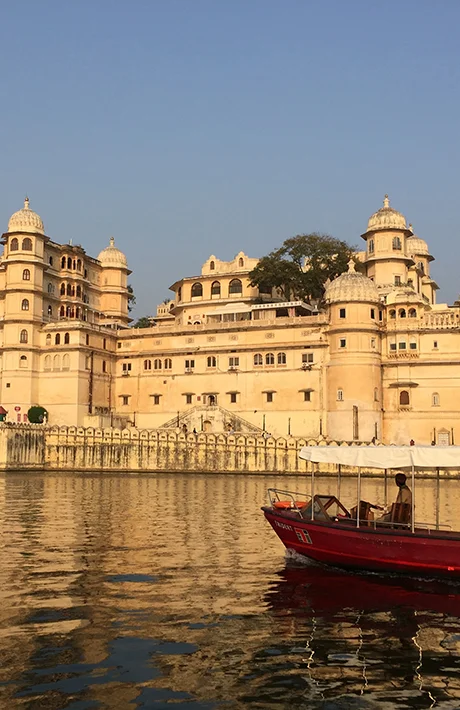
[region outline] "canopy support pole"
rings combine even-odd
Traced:
[[[314,518],[314,491],[315,487],[314,482],[315,484],[314,477],[314,468],[312,465],[311,485],[311,519],[313,522]]]
[[[358,467],[357,470],[358,474],[357,485],[357,520],[356,524],[357,528],[359,528],[360,522],[360,511],[361,489],[361,467]]]
[[[337,497],[340,501],[341,487],[341,464],[338,464],[338,472],[337,491]]]
[[[411,532],[414,533],[415,529],[415,468],[412,464],[411,471],[412,492],[411,505]]]
[[[384,505],[386,509],[388,502],[388,471],[386,467],[384,470]]]
[[[440,529],[439,528],[439,518],[440,496],[440,470],[438,467],[436,470],[436,530]]]

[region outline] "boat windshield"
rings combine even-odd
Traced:
[[[302,511],[302,517],[306,519],[311,519],[325,521],[331,521],[337,518],[350,518],[350,513],[335,496],[315,495],[313,501],[313,519],[312,516],[311,500],[309,503]]]

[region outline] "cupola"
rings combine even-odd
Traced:
[[[8,232],[35,233],[44,234],[44,225],[42,219],[37,213],[30,209],[28,196],[26,197],[24,203],[24,207],[11,216],[8,223]]]
[[[331,282],[326,288],[324,296],[326,303],[330,304],[341,302],[357,302],[378,303],[380,299],[378,290],[373,281],[363,274],[356,272],[354,260],[350,259],[348,266],[348,271],[340,275]]]
[[[113,237],[110,238],[109,246],[104,249],[99,253],[98,258],[103,268],[122,268],[127,269],[127,259],[124,253],[115,246],[115,241]]]

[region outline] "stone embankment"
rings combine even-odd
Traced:
[[[133,473],[151,472],[242,473],[260,474],[269,473],[304,474],[312,471],[312,464],[299,458],[299,450],[306,445],[318,445],[318,441],[295,437],[281,438],[257,436],[246,434],[215,434],[209,433],[187,434],[164,430],[108,429],[2,424],[0,428],[0,470],[36,470]],[[321,474],[337,474],[338,466],[314,464],[314,470]],[[361,469],[364,475],[382,475],[378,470]],[[326,442],[332,444],[350,445],[342,442]],[[349,468],[348,474],[353,475]]]

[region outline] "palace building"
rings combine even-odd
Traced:
[[[129,328],[127,277],[130,273],[125,255],[115,247],[114,240],[95,258],[88,256],[81,245],[62,245],[46,236],[41,218],[30,209],[29,201],[11,217],[3,237],[4,251],[0,262],[1,402],[10,421],[25,422],[29,406],[39,403],[49,411],[49,424],[103,427],[111,425],[207,432],[238,431],[341,441],[380,441],[398,444],[456,443],[460,438],[459,412],[460,388],[460,305],[436,304],[437,285],[430,275],[431,256],[426,242],[415,234],[403,215],[391,207],[387,195],[382,208],[371,216],[363,236],[363,250],[357,254],[365,273],[358,273],[350,261],[349,270],[327,285],[323,306],[320,310],[300,301],[283,302],[275,292],[262,292],[250,285],[249,274],[258,261],[241,252],[228,263],[210,255],[197,276],[185,277],[172,284],[172,300],[159,306],[150,328]]]

